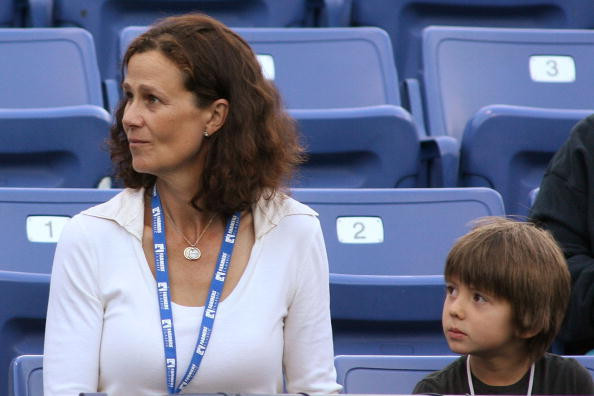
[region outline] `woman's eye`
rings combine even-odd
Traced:
[[[133,97],[132,93],[128,91],[125,91],[124,93],[124,98],[125,96],[126,100],[129,100],[133,98]]]

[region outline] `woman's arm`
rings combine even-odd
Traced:
[[[98,387],[99,367],[99,354],[103,320],[103,307],[99,290],[98,267],[94,251],[95,247],[90,245],[86,230],[81,223],[79,215],[73,218],[64,229],[56,249],[52,271],[45,336],[43,370],[44,396],[76,395],[80,392],[96,392]]]
[[[330,320],[329,291],[329,274],[328,263],[325,246],[319,221],[315,217],[315,228],[308,236],[309,240],[303,247],[304,256],[300,266],[296,271],[296,289],[285,320],[284,337],[284,363],[287,392],[292,393],[304,392],[309,393],[338,393],[342,387],[336,383],[336,373],[333,362],[333,351],[332,332]]]

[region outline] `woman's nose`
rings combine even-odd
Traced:
[[[142,116],[138,104],[133,101],[129,101],[125,106],[123,115],[122,119],[122,123],[125,131],[138,127],[142,126]]]

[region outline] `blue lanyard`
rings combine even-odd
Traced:
[[[189,366],[179,386],[175,387],[177,368],[176,345],[169,287],[168,264],[164,222],[162,216],[163,212],[159,195],[155,184],[152,195],[152,217],[154,252],[156,278],[165,356],[166,377],[169,394],[176,394],[189,384],[199,369],[203,357],[212,334],[214,322],[232,254],[240,222],[240,213],[236,212],[228,219],[221,247],[205,304],[204,311],[193,356]]]

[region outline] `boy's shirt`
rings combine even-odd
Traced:
[[[566,394],[581,395],[594,395],[594,385],[590,373],[574,359],[566,358],[548,353],[536,362],[532,395]],[[428,375],[415,386],[413,393],[468,394],[469,390],[466,368],[466,356],[462,356],[444,369]],[[490,395],[500,394],[517,395],[527,394],[529,379],[529,369],[525,376],[514,384],[507,386],[491,386],[483,383],[473,375],[472,377],[475,394]]]

